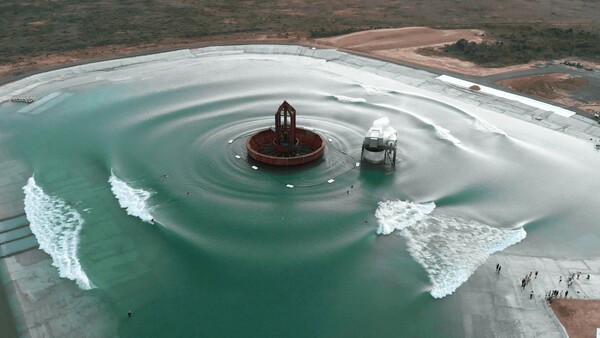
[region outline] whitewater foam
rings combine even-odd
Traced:
[[[136,189],[130,186],[125,182],[121,180],[111,171],[111,175],[108,181],[111,186],[111,190],[122,208],[126,209],[128,215],[140,218],[143,222],[152,223],[154,218],[151,214],[151,209],[147,204],[147,200],[152,196],[151,192],[140,189]]]
[[[376,234],[381,234],[386,235],[391,233],[395,230],[402,230],[415,224],[421,220],[435,209],[435,203],[432,202],[421,204],[399,201],[381,201],[375,215],[378,220],[379,226]]]
[[[400,230],[400,235],[407,239],[408,250],[414,260],[420,264],[427,272],[432,284],[431,295],[435,298],[441,298],[451,294],[470,277],[477,268],[486,261],[490,255],[519,242],[527,236],[524,228],[510,229],[497,229],[476,221],[462,218],[449,216],[434,210],[435,206],[434,202],[419,204],[403,201],[387,201],[380,203],[375,215],[379,224],[378,234],[388,234],[395,230]]]
[[[444,128],[437,125],[433,125],[435,129],[435,133],[438,138],[449,141],[455,145],[455,146],[459,146],[462,142],[451,134],[450,131]]]
[[[366,102],[366,100],[362,98],[354,98],[346,96],[338,95],[333,95],[338,101],[346,103],[362,103]]]
[[[507,136],[507,133],[504,131],[486,121],[477,118],[476,117],[472,123],[472,127],[477,130],[488,133],[494,133],[502,135]]]
[[[367,85],[359,85],[362,87],[366,94],[370,96],[385,95],[389,93],[389,91],[385,90],[375,87]]]
[[[382,117],[373,121],[371,128],[372,129],[378,129],[382,131],[383,135],[383,139],[386,140],[390,139],[392,137],[396,137],[397,133],[396,129],[391,126],[390,121],[388,117]]]
[[[81,289],[88,290],[95,287],[90,281],[81,266],[77,254],[77,250],[79,243],[79,235],[84,221],[79,213],[62,199],[48,195],[36,183],[32,176],[23,188],[25,196],[24,202],[26,215],[32,232],[35,236],[41,249],[47,253],[52,259],[52,265],[57,268],[60,277],[74,280]]]

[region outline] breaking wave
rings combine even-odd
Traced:
[[[389,93],[389,91],[375,87],[366,85],[359,85],[362,87],[366,94],[370,96],[385,95]]]
[[[380,202],[375,214],[379,224],[378,234],[390,234],[395,228],[407,241],[408,249],[413,259],[421,265],[428,273],[432,286],[430,293],[434,298],[441,298],[451,294],[470,277],[477,268],[486,261],[490,255],[519,242],[527,236],[524,228],[510,229],[498,229],[479,222],[458,217],[451,217],[438,212],[434,212],[435,204],[431,202],[422,204],[400,201]]]
[[[362,98],[355,98],[339,95],[333,95],[338,101],[346,103],[362,103],[366,102],[366,100]]]
[[[41,249],[51,256],[53,263],[51,264],[57,268],[60,277],[74,280],[81,289],[88,290],[95,287],[90,281],[81,266],[77,254],[77,250],[79,243],[79,236],[83,222],[81,215],[63,200],[46,194],[36,183],[32,176],[23,188],[25,196],[24,202],[26,215],[32,232],[35,236]]]
[[[396,230],[402,230],[415,224],[421,220],[435,209],[435,203],[431,202],[422,204],[417,204],[408,202],[396,201],[385,201],[379,202],[379,206],[375,214],[379,224],[377,234],[381,234],[386,235],[391,233]]]
[[[152,195],[152,193],[141,189],[136,189],[131,187],[125,182],[121,180],[111,171],[111,175],[108,181],[111,186],[111,190],[122,208],[126,209],[128,215],[140,218],[143,222],[152,223],[154,218],[151,214],[151,208],[147,206],[147,201]]]
[[[462,142],[451,134],[450,131],[444,128],[437,125],[433,125],[435,129],[435,133],[438,138],[449,141],[455,145],[455,146],[459,146]]]
[[[502,135],[507,136],[507,133],[504,131],[486,121],[476,118],[472,123],[472,127],[477,130],[484,132],[490,133],[494,133]]]

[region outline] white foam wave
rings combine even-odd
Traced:
[[[151,214],[151,209],[147,204],[147,200],[152,196],[151,192],[131,187],[128,184],[121,180],[111,171],[111,175],[108,181],[111,186],[111,190],[122,208],[126,209],[128,215],[134,216],[139,218],[143,221],[150,223],[153,223],[154,218]]]
[[[381,234],[386,235],[391,233],[395,230],[402,230],[415,224],[421,220],[435,209],[435,204],[432,202],[421,204],[399,201],[381,201],[375,215],[378,220],[379,226],[376,234]]]
[[[401,229],[400,234],[407,239],[408,249],[412,257],[426,270],[433,285],[430,294],[435,298],[441,298],[451,294],[470,277],[477,268],[486,261],[490,255],[519,242],[527,236],[523,228],[513,229],[497,229],[476,221],[455,217],[448,216],[438,212],[434,212],[432,207],[424,208],[425,204],[417,204],[401,201],[389,201],[380,203],[376,214],[380,227]]]
[[[95,287],[90,281],[81,266],[77,254],[77,250],[79,243],[79,235],[84,221],[79,213],[62,199],[48,195],[37,185],[32,176],[23,188],[25,196],[24,202],[26,215],[32,232],[35,236],[42,250],[51,256],[53,263],[51,264],[57,268],[60,277],[74,280],[81,289],[88,290]]]
[[[388,140],[392,137],[396,137],[397,133],[396,129],[391,126],[390,121],[388,117],[382,117],[375,120],[374,121],[370,129],[378,129],[382,131],[384,140]]]
[[[362,98],[354,98],[346,96],[338,95],[333,95],[338,101],[346,103],[362,103],[366,102],[366,100]]]
[[[455,146],[459,146],[462,142],[451,134],[450,131],[444,128],[437,125],[433,125],[435,129],[436,136],[441,139],[449,141],[455,145]]]
[[[472,127],[477,130],[488,133],[494,133],[502,135],[507,136],[506,132],[493,125],[486,121],[476,118],[472,123]]]
[[[388,94],[389,91],[381,89],[376,87],[365,85],[361,85],[361,86],[367,95],[371,96],[384,95]]]

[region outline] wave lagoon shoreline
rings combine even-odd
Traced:
[[[600,137],[600,128],[577,117],[565,117],[502,98],[488,96],[443,83],[438,78],[438,74],[329,49],[315,49],[308,47],[284,45],[237,45],[239,46],[207,47],[194,50],[190,49],[132,58],[107,61],[62,69],[35,75],[0,87],[0,105],[15,95],[27,95],[48,83],[61,81],[71,86],[82,85],[86,83],[77,84],[77,78],[83,74],[102,74],[102,80],[111,80],[107,71],[157,62],[169,63],[201,57],[216,57],[235,54],[296,55],[309,57],[322,62],[331,62],[357,69],[426,91],[436,92],[455,100],[467,102],[493,112],[516,118],[586,140]],[[87,301],[61,302],[55,299],[51,303],[46,296],[55,294],[81,296],[84,292],[78,289],[72,281],[64,280],[52,275],[51,261],[40,250],[32,250],[2,259],[5,269],[3,283],[16,318],[19,335],[35,336],[44,332],[56,336],[80,333],[80,318],[74,319],[65,315],[79,312],[91,304]],[[483,275],[483,266],[457,291],[451,302],[459,302],[463,304],[462,308],[472,317],[462,323],[466,336],[475,337],[486,327],[481,324],[489,321],[478,321],[473,310],[475,304],[472,300],[478,296],[486,298],[500,299],[514,288],[512,281],[493,282]],[[508,310],[510,315],[494,327],[494,333],[501,334],[508,331],[523,336],[528,336],[534,329],[518,320],[518,313],[524,308],[519,303],[527,300],[519,300],[499,308],[488,309],[477,315],[493,319],[502,311]],[[511,268],[511,278],[520,274],[527,264],[534,266],[560,266],[553,273],[569,273],[574,267],[558,259],[537,258],[496,253],[487,260],[487,265],[496,260],[504,260],[507,267],[511,265],[518,265],[521,269]],[[547,312],[537,311],[545,306],[537,301],[530,321],[545,323],[550,335],[562,336],[561,328],[549,317]],[[111,324],[120,321],[109,315],[104,324],[86,328],[86,333],[95,332],[110,336],[116,335],[116,328]],[[110,314],[109,306],[101,298],[92,301],[99,313]],[[43,271],[42,275],[50,274],[49,283],[43,284],[33,276]],[[594,256],[582,261],[593,262],[586,265],[590,270],[598,264]],[[33,103],[29,111],[46,109],[43,104]],[[70,323],[71,331],[62,331],[63,319]],[[486,283],[494,286],[487,290],[479,288]],[[16,184],[25,177],[12,178]],[[549,280],[542,288],[553,286]],[[125,81],[128,79],[113,79],[113,81]],[[56,293],[57,284],[62,290]],[[53,315],[48,317],[49,307]],[[587,291],[592,298],[597,296]],[[514,320],[524,325],[515,325]],[[31,318],[45,318],[40,321]],[[6,176],[14,174],[7,171]]]

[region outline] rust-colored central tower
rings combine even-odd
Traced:
[[[276,142],[279,146],[287,149],[292,150],[296,139],[296,112],[294,108],[285,101],[281,105],[275,115],[275,133],[277,134],[277,138]]]
[[[321,137],[312,131],[296,127],[296,110],[285,100],[280,106],[275,115],[275,131],[268,129],[259,132],[250,137],[247,142],[246,146],[249,156],[258,161],[264,163],[277,166],[291,166],[303,164],[311,162],[319,158],[323,155],[325,146]]]

